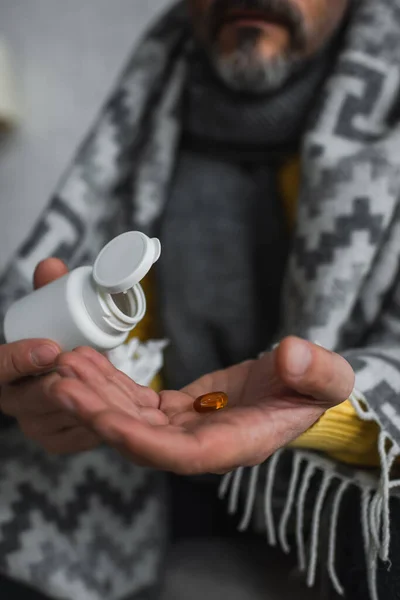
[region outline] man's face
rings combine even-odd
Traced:
[[[259,92],[271,91],[281,86],[303,61],[319,50],[330,37],[343,19],[349,0],[188,0],[190,7],[196,35],[212,60],[217,72],[229,87],[242,91]]]

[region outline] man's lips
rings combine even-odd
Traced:
[[[284,26],[288,26],[282,20],[267,12],[251,10],[231,10],[224,15],[218,22],[217,30],[219,30],[223,27],[230,24],[247,25],[245,24],[254,25],[263,25]]]

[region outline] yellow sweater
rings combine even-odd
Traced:
[[[316,424],[294,442],[292,447],[319,451],[341,462],[364,467],[379,467],[379,456],[377,450],[377,441],[379,433],[379,427],[373,422],[366,422],[359,419],[350,401],[346,401],[342,404],[327,411]],[[280,173],[279,181],[289,226],[292,231],[296,221],[298,192],[300,181],[300,164],[298,160],[293,160]],[[137,337],[142,341],[157,337],[157,308],[155,304],[156,298],[151,272],[142,283],[148,303],[147,315],[132,333],[132,337]],[[161,389],[161,380],[158,376],[151,386],[158,391]]]

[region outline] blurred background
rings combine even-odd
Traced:
[[[132,46],[154,15],[168,4],[168,0],[71,0],[65,2],[50,0],[1,0],[0,5],[0,36],[9,57],[11,80],[18,112],[18,128],[6,135],[0,133],[0,270],[29,231],[48,199],[67,164],[105,99]],[[0,75],[0,89],[3,84]]]

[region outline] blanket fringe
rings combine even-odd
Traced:
[[[303,459],[302,455],[297,452],[294,456],[291,479],[289,485],[288,493],[286,502],[279,525],[279,538],[280,544],[284,552],[288,554],[290,553],[290,547],[287,540],[287,530],[290,517],[295,499],[301,467]]]
[[[333,473],[325,472],[322,483],[320,487],[314,511],[312,526],[311,541],[311,547],[307,580],[307,584],[309,587],[313,587],[315,583],[318,554],[319,535],[321,516],[328,489],[334,476]]]
[[[390,481],[391,471],[396,460],[400,455],[400,448],[383,429],[379,435],[378,444],[378,449],[380,460],[381,474],[379,484],[369,504],[368,530],[370,534],[369,545],[369,555],[376,569],[377,556],[387,564],[389,571],[391,567],[391,563],[389,559],[390,541],[390,491],[399,485],[399,481],[396,480]],[[373,411],[367,408],[368,404],[366,398],[359,392],[354,391],[350,399],[360,419],[379,422]]]
[[[377,569],[379,560],[383,561],[390,570],[391,564],[389,559],[390,539],[390,495],[392,490],[400,486],[400,479],[391,481],[390,476],[394,462],[400,455],[400,447],[382,430],[378,442],[378,448],[381,465],[380,480],[363,471],[357,471],[353,476],[337,472],[332,461],[315,453],[298,450],[294,452],[291,473],[286,500],[276,528],[276,517],[273,513],[273,494],[277,469],[284,450],[278,450],[266,464],[264,499],[263,503],[266,534],[269,545],[274,546],[278,544],[285,553],[289,553],[291,549],[288,540],[288,524],[295,508],[296,526],[295,534],[299,569],[306,574],[307,586],[314,587],[316,580],[320,541],[321,517],[327,501],[328,492],[332,490],[331,510],[328,539],[327,569],[332,586],[339,596],[344,596],[345,591],[336,571],[336,558],[337,532],[341,506],[346,493],[352,485],[360,489],[361,497],[360,507],[362,530],[370,596],[370,600],[379,600],[377,586]],[[219,492],[220,498],[228,498],[228,509],[230,514],[236,513],[239,507],[240,493],[245,471],[242,467],[228,474],[222,479]],[[244,512],[238,527],[239,531],[245,531],[251,524],[260,481],[261,465],[251,468],[248,483],[248,487],[244,503]],[[304,534],[306,501],[314,476],[322,472],[312,517],[310,541],[307,548]],[[378,421],[361,393],[354,391],[350,399],[359,417],[364,420]]]
[[[296,533],[297,549],[299,570],[303,572],[306,568],[306,555],[304,535],[304,516],[307,492],[309,490],[312,478],[316,470],[316,466],[313,462],[308,462],[300,488],[297,506],[297,520]]]
[[[349,487],[351,482],[347,480],[343,480],[340,484],[335,494],[332,505],[332,516],[330,526],[328,556],[328,572],[334,588],[338,595],[344,596],[344,589],[339,580],[336,570],[336,552],[337,530],[339,519],[340,507],[345,493]]]
[[[273,514],[273,490],[275,478],[279,460],[284,450],[278,450],[271,458],[269,462],[266,480],[264,499],[264,509],[266,528],[268,538],[270,546],[276,546],[277,539]]]
[[[251,474],[250,479],[245,510],[243,518],[238,527],[239,532],[245,531],[248,527],[250,523],[252,515],[254,504],[256,499],[257,487],[260,465],[258,465],[251,470]]]

